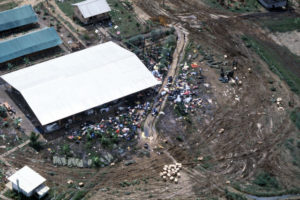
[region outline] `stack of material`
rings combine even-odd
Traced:
[[[172,182],[173,180],[177,185],[178,181],[178,180],[181,176],[182,175],[178,172],[182,169],[182,165],[181,163],[177,163],[175,164],[165,165],[163,169],[163,172],[160,173],[160,176],[164,179],[162,180],[167,181],[168,179]]]

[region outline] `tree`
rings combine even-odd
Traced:
[[[7,114],[7,110],[4,106],[0,106],[0,115],[2,118],[6,118],[8,115]]]
[[[41,142],[39,141],[38,140],[40,136],[40,135],[34,132],[31,132],[30,139],[30,141],[29,146],[30,146],[36,150],[37,151],[41,150],[42,146],[41,147]]]
[[[12,65],[14,64],[8,63],[7,65],[7,69],[10,70],[12,70],[14,66]]]
[[[29,58],[25,57],[24,58],[23,60],[25,65],[27,66],[31,63],[30,62]]]

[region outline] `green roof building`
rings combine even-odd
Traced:
[[[44,28],[44,29],[29,33],[22,36],[1,42],[0,43],[0,63],[2,63],[22,56],[30,54],[50,48],[60,45],[62,42],[56,31],[53,27],[49,28]]]
[[[1,12],[0,13],[0,31],[3,31],[15,28],[33,23],[36,23],[38,20],[37,16],[34,11],[31,5],[24,5],[26,6],[19,7],[9,10]]]

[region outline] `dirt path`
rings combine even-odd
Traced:
[[[54,7],[55,11],[56,14],[54,15],[60,15],[63,19],[71,24],[74,28],[80,32],[85,31],[85,29],[81,26],[80,26],[77,24],[67,16],[66,17],[65,13],[60,10],[60,8],[59,8],[54,0],[49,0],[49,4]]]
[[[173,76],[171,77],[175,77],[176,72],[182,58],[183,58],[184,54],[184,50],[188,43],[188,33],[186,30],[179,26],[175,26],[176,32],[178,37],[177,44],[176,48],[173,55],[173,60],[171,66],[165,79],[161,86],[161,88],[159,92],[160,93],[163,91],[166,86],[168,82],[168,77]],[[155,129],[155,124],[157,121],[158,117],[149,114],[146,119],[144,125],[144,131],[145,135],[141,135],[143,136],[140,138],[149,139],[149,144],[152,148],[157,145],[157,132]],[[158,110],[158,112],[162,111],[164,109],[168,95],[166,95],[161,105]],[[146,142],[142,140],[141,140],[141,142]]]
[[[46,4],[44,4],[47,9],[51,14],[52,16],[56,17],[57,20],[74,36],[79,42],[85,48],[87,47],[85,43],[80,38],[78,33],[77,32],[83,32],[85,29],[82,27],[76,24],[68,17],[62,12],[55,2],[51,1],[49,1],[49,4],[54,7],[55,11],[54,13],[53,10],[53,9],[45,3]],[[76,32],[72,30],[71,29],[65,22],[66,20],[71,26],[77,30],[78,31]],[[60,16],[65,20],[60,20],[62,19],[56,16]]]
[[[14,152],[22,148],[26,145],[29,144],[30,140],[28,140],[23,143],[4,153],[0,155],[0,160],[4,162],[5,164],[6,165],[10,167],[11,167],[10,163],[5,159],[5,157]]]
[[[20,6],[31,4],[32,6],[32,7],[40,3],[41,2],[45,1],[43,0],[21,0],[17,1],[19,3],[19,7]]]

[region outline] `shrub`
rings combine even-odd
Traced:
[[[109,138],[103,137],[100,139],[101,144],[105,147],[109,147],[107,146],[111,145],[111,142]]]
[[[7,110],[4,106],[0,106],[0,115],[2,118],[6,118],[8,116],[7,111]]]
[[[38,140],[40,136],[40,135],[34,132],[31,132],[30,139],[30,141],[29,146],[30,146],[36,150],[37,151],[41,150],[41,142],[39,141]]]
[[[276,178],[270,174],[266,172],[260,172],[262,173],[258,174],[253,182],[253,183],[262,187],[273,188],[274,188],[278,189],[279,187],[279,183],[278,183]]]
[[[244,196],[236,193],[230,192],[226,189],[225,191],[225,195],[227,200],[246,200],[248,199]]]
[[[86,33],[83,35],[83,39],[86,40],[90,40],[90,36]]]
[[[104,163],[101,162],[99,157],[98,156],[94,156],[93,158],[92,156],[92,160],[93,164],[97,167],[99,167]]]
[[[62,153],[68,157],[71,157],[72,156],[71,152],[71,148],[70,148],[69,144],[64,144],[62,148]]]
[[[292,121],[295,123],[296,127],[300,130],[300,107],[297,108],[293,111],[292,112],[290,116]]]
[[[8,70],[12,70],[14,66],[12,65],[14,64],[8,63],[7,66]]]

